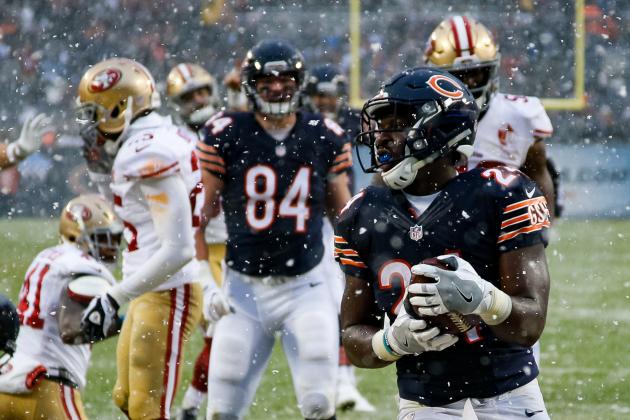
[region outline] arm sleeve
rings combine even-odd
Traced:
[[[366,227],[362,227],[359,221],[359,211],[360,205],[366,193],[365,189],[353,197],[342,211],[335,227],[334,244],[334,250],[335,258],[343,272],[348,275],[367,280],[371,278],[370,272],[368,266],[364,261],[361,254],[361,245],[358,240],[361,235],[368,236]]]
[[[121,305],[142,294],[152,290],[164,282],[173,274],[191,260],[194,254],[194,239],[192,229],[182,229],[181,226],[192,226],[192,216],[187,191],[182,179],[176,176],[147,180],[140,182],[140,188],[149,206],[157,235],[160,240],[160,248],[132,275],[110,289],[108,293]]]
[[[534,139],[545,138],[551,137],[553,133],[553,126],[539,98],[534,97],[530,97],[531,107],[529,115],[530,130]]]
[[[500,252],[506,252],[540,243],[547,244],[542,232],[550,226],[550,216],[545,198],[534,182],[523,175],[519,175],[521,180],[515,187],[507,189],[499,201],[499,220],[500,224],[497,242]]]
[[[352,147],[347,135],[343,128],[341,127],[335,122],[327,118],[324,118],[323,122],[326,129],[326,136],[329,140],[331,145],[331,159],[329,163],[328,175],[333,177],[341,173],[350,171],[352,166]]]
[[[197,144],[197,151],[200,161],[202,170],[215,176],[223,181],[226,171],[222,145],[224,138],[232,133],[234,120],[230,115],[220,112],[209,119],[201,134],[201,139]]]

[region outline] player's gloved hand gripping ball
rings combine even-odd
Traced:
[[[426,321],[431,325],[437,325],[442,332],[457,333],[464,333],[482,321],[489,325],[496,325],[501,323],[510,315],[512,305],[510,297],[491,283],[481,278],[467,261],[455,255],[443,255],[438,257],[425,260],[420,264],[413,266],[411,283],[408,288],[404,303],[406,311],[413,316]]]

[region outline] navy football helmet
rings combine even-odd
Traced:
[[[0,368],[6,364],[9,361],[16,349],[16,341],[19,330],[19,318],[15,307],[11,301],[6,297],[0,293]]]
[[[300,100],[300,93],[304,86],[305,78],[305,66],[303,56],[295,47],[281,40],[265,40],[260,42],[247,52],[245,59],[242,64],[241,73],[241,81],[245,92],[254,110],[270,116],[283,116],[297,111]],[[288,75],[294,78],[298,88],[287,101],[277,102],[265,101],[257,91],[256,82],[261,76],[281,76]]]
[[[329,118],[335,119],[336,115],[341,107],[345,105],[347,101],[348,87],[347,79],[336,67],[329,63],[313,67],[309,73],[304,91],[307,97],[304,104],[313,112],[321,112]],[[314,96],[320,96],[333,98],[335,102],[328,106],[323,106],[314,100]]]
[[[359,159],[362,169],[366,172],[380,172],[386,185],[394,189],[403,189],[412,183],[419,169],[454,150],[469,158],[472,153],[479,111],[472,94],[462,82],[447,72],[433,68],[415,68],[396,75],[382,86],[378,94],[366,102],[363,108],[361,118],[362,131],[357,137],[357,144],[369,145],[371,152],[371,163],[368,167]],[[377,137],[389,132],[403,133],[405,141],[404,154],[396,157],[386,154],[378,154],[376,144]],[[382,120],[390,120],[384,128]],[[382,169],[385,164],[390,169]]]

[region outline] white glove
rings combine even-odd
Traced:
[[[208,261],[202,261],[198,260],[199,268],[199,279],[202,285],[203,291],[203,312],[204,318],[210,322],[215,322],[225,315],[226,315],[233,311],[226,297],[222,291],[217,285],[212,275]]]
[[[14,142],[10,143],[7,147],[7,155],[10,162],[14,162],[23,159],[32,153],[40,147],[42,139],[42,136],[51,122],[51,118],[43,113],[41,113],[34,116],[29,117],[24,123],[21,130],[20,137]]]
[[[377,332],[373,337],[372,342],[372,346],[375,353],[380,359],[388,361],[398,360],[401,356],[415,354],[417,355],[427,351],[440,351],[451,346],[458,341],[458,337],[450,334],[441,334],[437,327],[427,329],[427,323],[423,320],[417,320],[412,318],[402,310],[394,322],[388,329]]]
[[[430,316],[453,312],[458,312],[464,315],[473,314],[480,315],[488,325],[495,325],[504,321],[511,312],[511,297],[497,288],[491,283],[481,278],[467,261],[455,255],[443,255],[436,258],[450,266],[454,270],[445,270],[432,265],[420,264],[413,266],[411,270],[413,274],[436,278],[437,283],[414,283],[408,287],[409,300],[415,311],[421,316]]]

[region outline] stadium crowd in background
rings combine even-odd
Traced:
[[[259,39],[280,26],[300,34],[295,41],[309,63],[335,62],[346,74],[351,64],[348,28],[348,5],[344,2],[303,1],[297,6],[286,8],[264,0],[211,1],[201,14],[202,5],[179,0],[171,0],[169,5],[141,0],[111,0],[104,2],[57,0],[4,1],[0,22],[0,84],[10,95],[0,102],[0,138],[13,138],[26,117],[36,112],[52,113],[57,137],[51,133],[44,141],[44,148],[20,164],[19,173],[15,169],[0,174],[1,214],[42,216],[59,211],[59,202],[86,191],[86,179],[75,149],[80,146],[73,123],[74,92],[86,65],[113,55],[132,57],[150,68],[157,80],[165,80],[168,70],[180,61],[198,62],[220,79],[234,67],[234,59],[239,58]],[[574,39],[571,18],[573,4],[558,0],[522,1],[510,9],[496,1],[485,2],[481,10],[461,10],[472,15],[482,14],[502,43],[501,90],[508,92],[527,92],[540,97],[570,97],[573,92],[572,68]],[[551,112],[552,123],[563,136],[553,142],[604,141],[626,141],[622,129],[630,119],[630,107],[626,104],[628,76],[624,71],[630,35],[624,14],[630,13],[614,0],[588,1],[586,9],[586,78],[587,108],[579,114],[580,118],[566,118]],[[410,0],[398,0],[384,8],[381,1],[361,2],[362,12],[361,88],[364,97],[399,69],[419,65],[427,34],[442,18],[441,7],[424,7],[422,13],[407,13],[414,7]],[[133,28],[133,37],[115,28]]]

